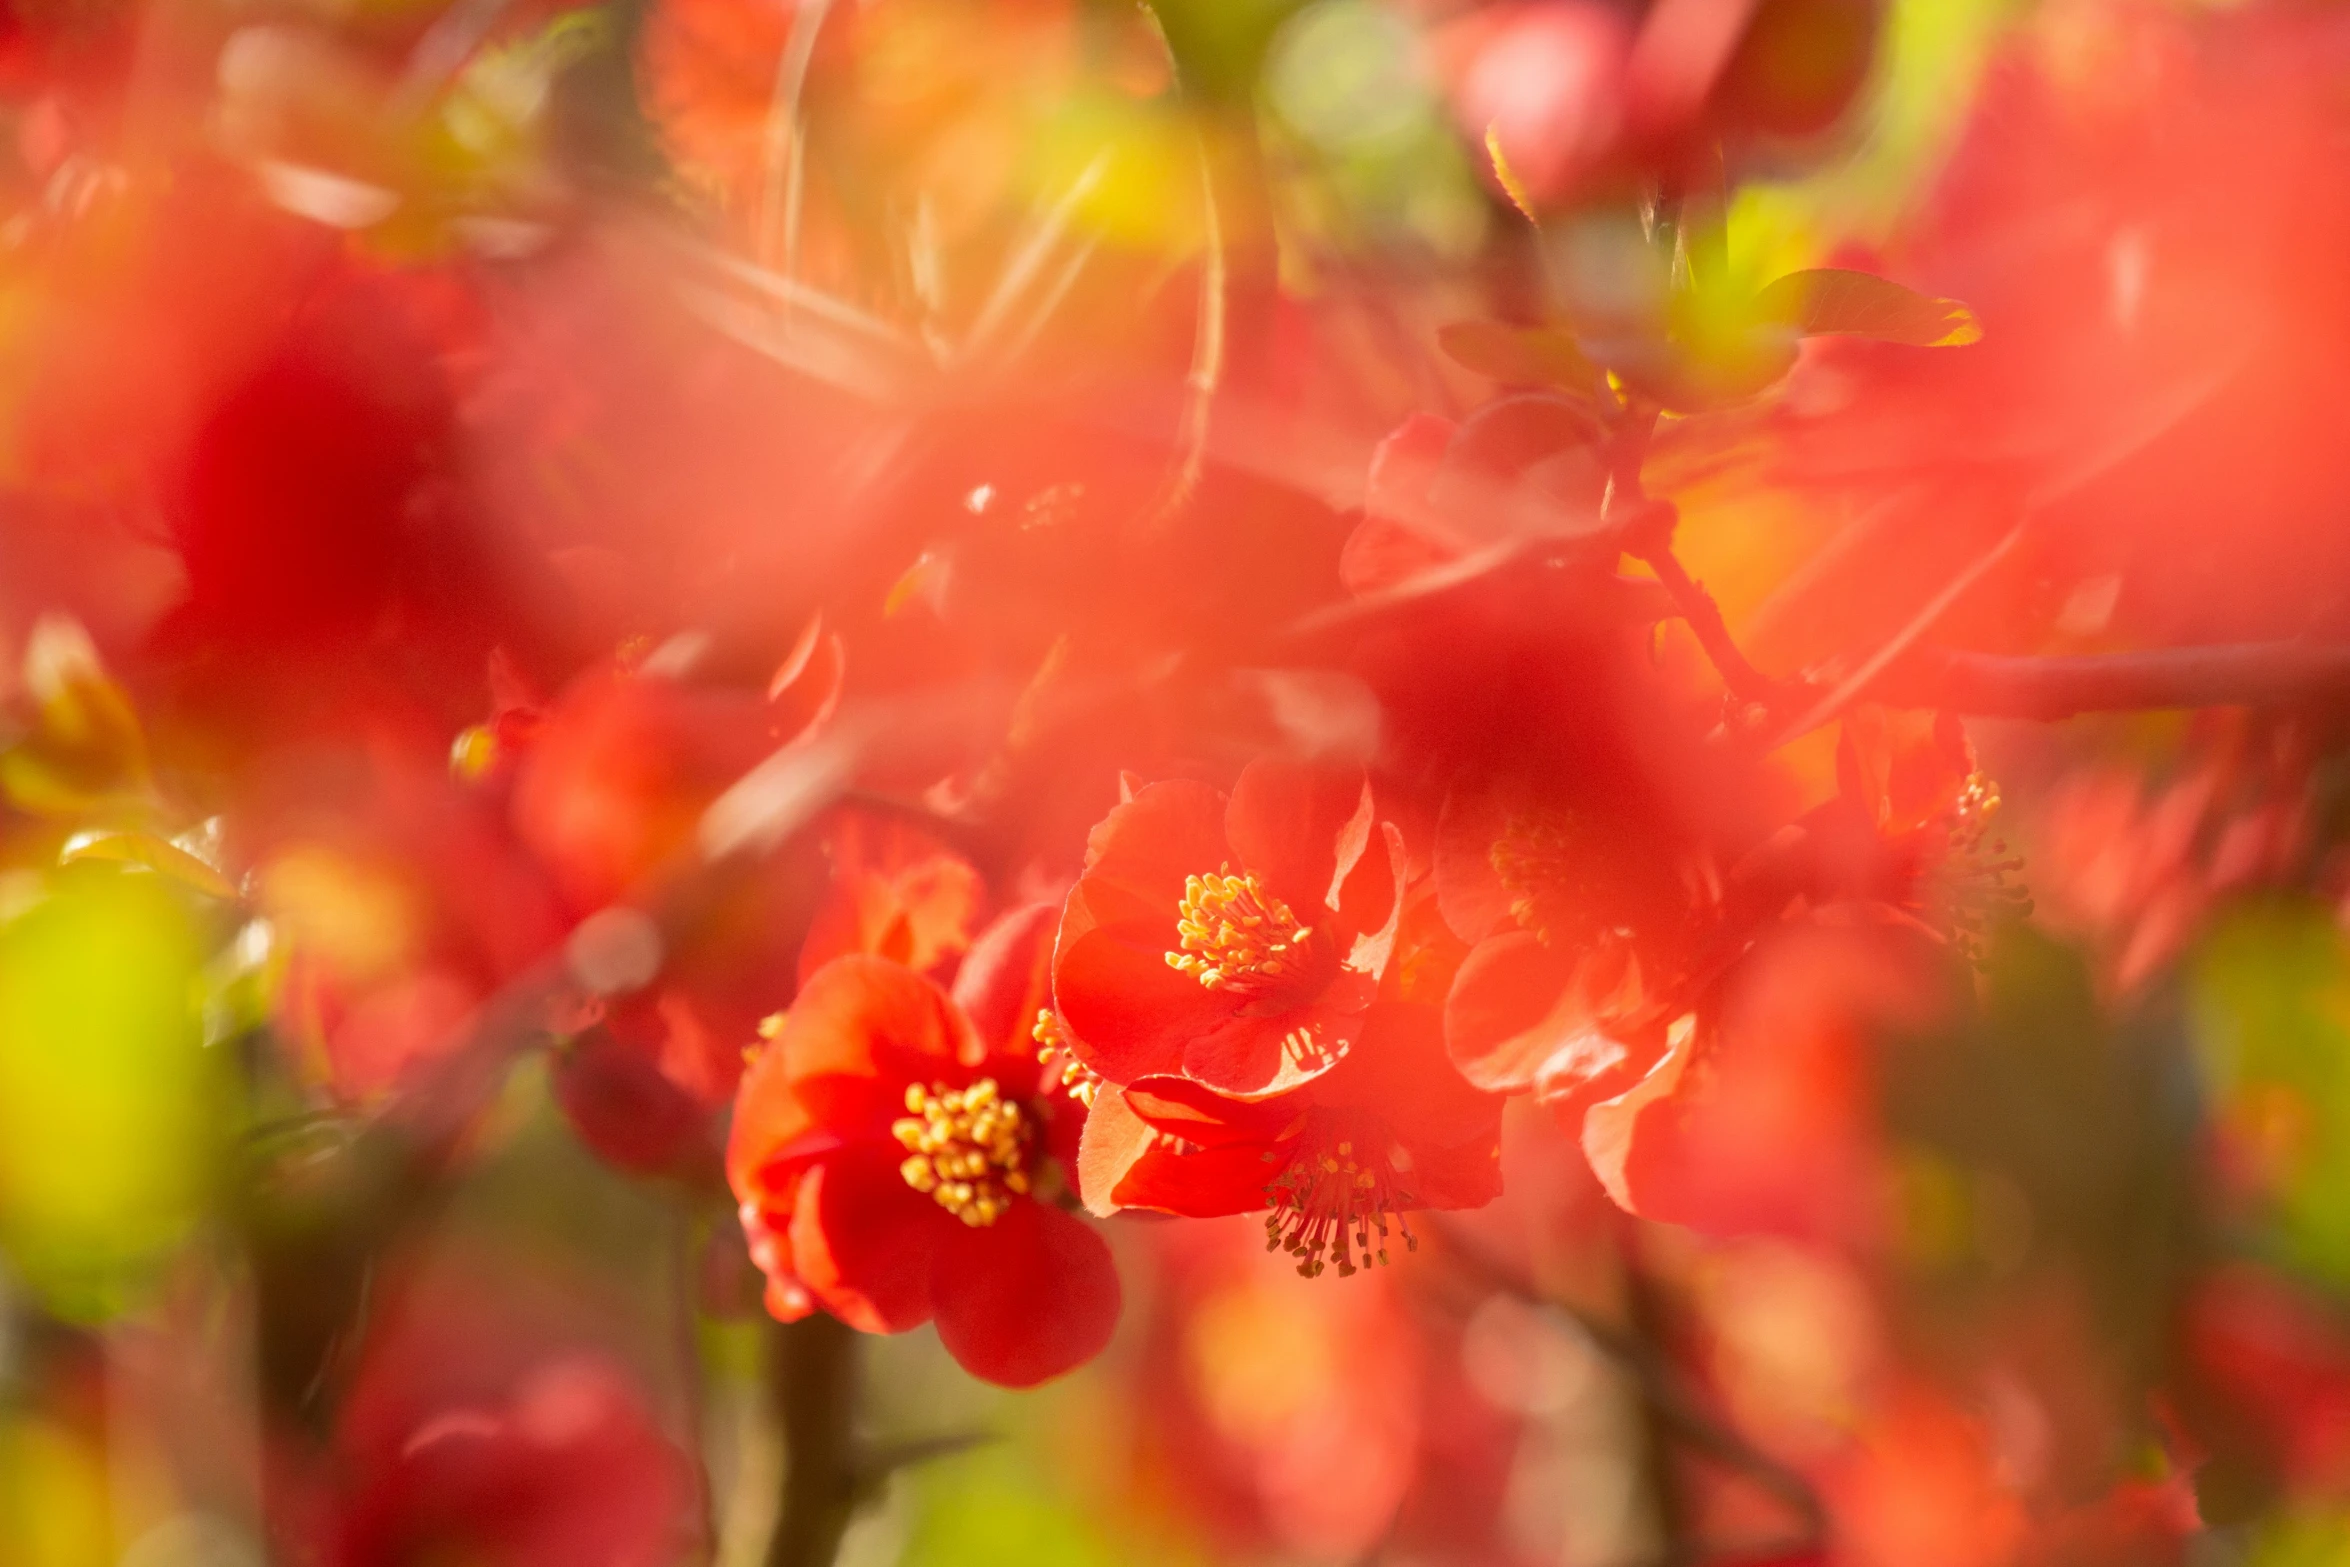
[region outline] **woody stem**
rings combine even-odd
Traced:
[[[1778,692],[1776,683],[1756,669],[1734,643],[1718,605],[1700,583],[1692,578],[1670,547],[1678,512],[1670,503],[1650,498],[1643,487],[1642,470],[1661,409],[1654,402],[1635,397],[1621,413],[1611,440],[1605,519],[1616,528],[1626,553],[1648,564],[1729,690],[1742,701],[1767,706]]]
[[[764,1567],[830,1567],[859,1500],[860,1482],[854,1431],[859,1379],[857,1333],[833,1317],[820,1311],[795,1323],[773,1325],[768,1335],[768,1387],[786,1451],[781,1503]]]
[[[2190,647],[2068,657],[2021,657],[1918,648],[1887,670],[1870,695],[1894,703],[1935,706],[1966,714],[2053,721],[2085,712],[2350,702],[2350,646],[2278,642]]]

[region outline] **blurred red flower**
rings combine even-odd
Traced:
[[[967,949],[987,894],[982,878],[969,862],[908,822],[850,810],[835,819],[825,839],[832,872],[828,892],[815,913],[797,963],[802,981],[834,958],[855,951],[879,956],[934,977]]]
[[[485,1567],[657,1567],[674,1560],[685,1537],[691,1488],[686,1460],[662,1429],[643,1387],[615,1360],[570,1338],[563,1305],[519,1311],[511,1294],[495,1307],[485,1304],[479,1265],[465,1274],[465,1294],[445,1280],[408,1295],[368,1345],[336,1429],[331,1517],[316,1533],[329,1567],[408,1567],[419,1562],[460,1561]]]
[[[823,718],[837,697],[842,664],[836,639],[820,637],[806,656],[795,656],[765,699],[749,691],[698,684],[660,672],[614,668],[592,671],[573,684],[535,728],[513,792],[516,832],[544,861],[578,912],[586,913],[636,892],[690,841],[703,809],[761,758]]]

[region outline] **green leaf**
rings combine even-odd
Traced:
[[[63,1315],[90,1319],[118,1310],[144,1270],[177,1243],[201,1208],[210,1161],[217,1060],[201,1049],[198,1007],[200,941],[186,902],[159,877],[126,875],[89,867],[60,875],[55,891],[0,931],[0,1239],[17,1273]]]
[[[96,830],[74,834],[61,849],[58,859],[62,865],[91,860],[141,866],[213,899],[228,900],[236,897],[236,888],[219,869],[171,841],[148,832]]]
[[[2350,945],[2326,908],[2312,905],[2275,904],[2242,909],[2225,918],[2204,942],[2191,974],[2197,1041],[2218,1116],[2246,1148],[2265,1188],[2269,1240],[2284,1261],[2337,1285],[2350,1284]]]
[[[1813,269],[1788,274],[1767,285],[1756,298],[1757,309],[1767,318],[1792,324],[1805,335],[1852,335],[1920,347],[1952,347],[1972,344],[1982,338],[1982,329],[1969,308],[1957,300],[1929,297],[1874,274],[1844,269]]]
[[[1508,159],[1500,140],[1498,124],[1488,127],[1483,141],[1497,181],[1514,207],[1531,222],[1540,223],[1530,192]]]
[[[1598,372],[1584,355],[1571,334],[1553,329],[1514,326],[1494,321],[1472,320],[1450,324],[1437,332],[1441,351],[1465,368],[1504,384],[1551,386],[1587,399],[1598,382]]]

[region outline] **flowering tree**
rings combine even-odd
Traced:
[[[2341,781],[2350,693],[2350,481],[2337,454],[2350,326],[2350,25],[2325,7],[2120,0],[391,0],[368,6],[39,0],[0,30],[0,300],[0,1559],[30,1563],[809,1567],[844,1560],[1988,1567],[2331,1561],[2350,1549],[2350,881]]]

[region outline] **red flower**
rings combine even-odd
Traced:
[[[1499,1093],[1532,1089],[1567,1115],[1629,1086],[1661,1056],[1681,974],[1688,968],[1709,855],[1704,841],[1664,820],[1630,788],[1606,788],[1580,776],[1573,782],[1523,779],[1455,793],[1446,802],[1437,835],[1434,882],[1440,907],[1453,932],[1475,944],[1460,965],[1445,1004],[1446,1037],[1455,1064],[1473,1084]]]
[[[1371,795],[1360,771],[1261,761],[1244,770],[1229,798],[1195,781],[1146,786],[1094,829],[1083,875],[1065,905],[1054,962],[1054,997],[1078,1057],[1112,1083],[1175,1074],[1228,1094],[1263,1095],[1292,1088],[1333,1067],[1357,1037],[1393,944],[1400,845],[1391,828],[1375,831]]]
[[[660,1423],[645,1387],[589,1335],[591,1322],[572,1293],[545,1299],[522,1279],[500,1276],[475,1257],[443,1278],[404,1281],[383,1325],[371,1334],[338,1420],[317,1516],[296,1510],[275,1520],[290,1556],[323,1567],[404,1567],[421,1562],[463,1562],[484,1567],[653,1567],[675,1560],[688,1530],[689,1466]]]
[[[1079,1176],[1089,1208],[1100,1214],[1136,1207],[1202,1218],[1269,1208],[1268,1240],[1298,1258],[1299,1271],[1312,1277],[1334,1262],[1342,1276],[1387,1257],[1391,1217],[1407,1247],[1417,1246],[1401,1216],[1410,1210],[1478,1208],[1498,1195],[1501,1098],[1472,1089],[1447,1062],[1435,1008],[1393,1001],[1370,1008],[1355,1046],[1339,1066],[1302,1088],[1269,1099],[1237,1100],[1175,1075],[1146,1078],[1099,1097],[1086,1124]]]
[[[1117,1320],[1121,1295],[1107,1247],[1084,1223],[1038,1197],[1048,1177],[1043,1121],[1060,1107],[1041,1102],[1033,1046],[983,1039],[962,1008],[930,980],[883,959],[851,954],[824,966],[803,988],[779,1037],[744,1076],[729,1155],[729,1172],[756,1258],[769,1277],[769,1308],[787,1319],[818,1303],[865,1332],[898,1332],[936,1318],[942,1343],[973,1374],[1006,1386],[1030,1386],[1073,1368],[1103,1348]]]
[[[908,823],[850,811],[836,819],[826,839],[833,877],[826,896],[816,912],[799,957],[798,972],[803,980],[832,959],[854,951],[885,957],[922,973],[936,973],[970,946],[972,927],[985,900],[985,887],[977,871],[965,859]]]
[[[1951,1000],[1944,956],[1913,929],[1897,923],[1834,924],[1824,921],[1782,926],[1700,994],[1695,1012],[1675,1022],[1668,1049],[1636,1080],[1582,1114],[1581,1141],[1592,1168],[1612,1197],[1629,1212],[1713,1234],[1769,1233],[1843,1241],[1866,1240],[1882,1232],[1883,1146],[1874,1108],[1873,1039],[1887,1029],[1920,1030],[1944,1016]]]

